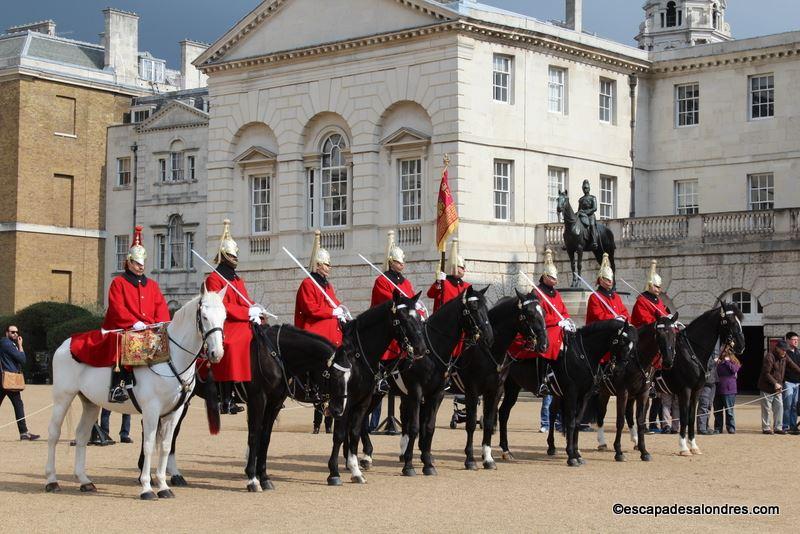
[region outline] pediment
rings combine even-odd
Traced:
[[[257,146],[252,146],[233,159],[234,163],[245,166],[247,165],[260,164],[271,162],[275,162],[277,155],[271,151],[263,147]]]
[[[158,130],[191,127],[204,126],[208,124],[209,117],[207,113],[177,100],[173,100],[166,104],[154,114],[146,120],[139,124],[138,131]]]
[[[258,57],[274,53],[424,26],[458,18],[458,13],[436,2],[424,0],[265,0],[194,61],[197,66],[241,59]]]
[[[381,144],[388,148],[410,147],[417,146],[429,143],[431,138],[430,136],[411,128],[403,127],[381,140]]]

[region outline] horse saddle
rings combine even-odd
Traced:
[[[120,363],[125,366],[137,367],[142,366],[148,366],[166,362],[170,360],[168,332],[165,325],[155,329],[149,329],[138,331],[125,331],[121,337]]]

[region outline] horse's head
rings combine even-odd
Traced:
[[[741,323],[743,316],[736,304],[720,301],[719,316],[719,338],[722,344],[730,346],[736,355],[742,355],[745,349],[745,340]]]
[[[422,358],[428,351],[423,332],[422,321],[417,309],[417,305],[421,292],[410,298],[406,297],[395,289],[393,293],[392,308],[392,319],[393,337],[398,343],[403,351],[413,358]]]
[[[568,201],[568,192],[566,189],[563,191],[559,191],[556,206],[558,215],[564,211],[565,206]]]
[[[610,351],[616,360],[617,364],[623,363],[629,359],[636,349],[636,345],[638,340],[638,331],[627,320],[623,321],[617,321],[616,331],[611,338],[611,346]]]
[[[517,307],[519,311],[517,323],[517,331],[526,338],[526,342],[534,346],[537,353],[544,353],[547,349],[549,344],[544,317],[544,311],[535,290],[526,295],[515,288],[517,299]]]
[[[671,315],[665,315],[658,318],[653,326],[655,331],[655,337],[661,359],[663,369],[671,369],[674,363],[677,329],[678,312]]]
[[[225,294],[227,290],[227,286],[218,292],[208,291],[203,283],[202,291],[197,313],[197,328],[207,348],[206,352],[208,360],[212,363],[217,363],[223,358],[223,327],[226,316],[226,312],[223,300]]]
[[[348,390],[352,369],[351,363],[348,358],[345,350],[336,350],[327,361],[326,368],[322,371],[320,384],[325,400],[325,407],[326,413],[338,419],[342,416],[347,407],[348,395]]]
[[[461,295],[461,299],[463,306],[463,311],[461,329],[476,342],[481,339],[489,346],[493,345],[494,335],[488,316],[488,311],[485,294],[489,286],[481,290],[477,290],[470,286]]]

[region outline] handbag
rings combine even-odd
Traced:
[[[23,374],[4,370],[0,363],[0,371],[2,371],[2,389],[8,392],[21,392],[25,387],[25,383]]]

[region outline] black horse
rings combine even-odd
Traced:
[[[737,355],[741,355],[745,349],[745,342],[741,324],[742,315],[737,306],[731,303],[721,302],[719,306],[700,315],[678,334],[676,342],[676,357],[672,369],[663,371],[662,376],[669,393],[677,394],[679,401],[680,425],[679,455],[690,456],[701,452],[695,440],[695,421],[699,392],[704,386],[707,374],[707,363],[717,343],[730,346]],[[687,425],[689,442],[687,448]]]
[[[621,448],[621,436],[625,420],[627,420],[635,450],[639,449],[641,461],[651,461],[651,456],[645,446],[645,428],[648,400],[657,361],[660,357],[662,369],[669,369],[673,365],[678,313],[668,316],[662,316],[655,323],[638,328],[637,332],[636,353],[628,360],[626,365],[617,365],[604,379],[598,395],[597,416],[598,430],[597,434],[598,450],[606,450],[604,423],[608,402],[611,396],[616,396],[616,434],[614,443],[615,461],[626,461]],[[634,427],[633,409],[636,406],[636,427]]]
[[[526,295],[516,291],[516,297],[503,298],[487,312],[494,334],[494,343],[490,346],[482,342],[472,345],[461,354],[457,361],[454,382],[465,395],[467,440],[465,450],[466,457],[465,468],[472,470],[478,469],[473,454],[473,437],[476,425],[478,397],[483,397],[483,422],[482,458],[484,469],[497,469],[491,454],[491,439],[494,432],[498,406],[509,367],[513,361],[507,353],[508,348],[518,334],[524,337],[527,343],[538,352],[547,351],[548,341],[542,307],[537,295],[534,291]]]
[[[329,469],[328,484],[334,486],[342,485],[338,464],[338,453],[342,444],[347,467],[351,472],[351,481],[358,483],[367,482],[360,469],[357,457],[357,446],[366,415],[371,405],[377,382],[381,377],[380,360],[393,339],[397,341],[402,351],[412,358],[423,355],[427,350],[423,336],[422,324],[416,309],[419,293],[412,298],[407,298],[395,290],[392,300],[369,309],[344,326],[344,337],[342,349],[347,352],[352,362],[352,372],[348,386],[348,405],[342,417],[334,422],[332,451],[328,464]]]
[[[612,270],[616,273],[615,260],[615,243],[614,236],[610,229],[601,223],[596,224],[598,247],[593,250],[591,240],[587,230],[579,220],[569,201],[567,190],[559,193],[557,204],[557,213],[563,214],[564,222],[564,229],[563,238],[570,261],[572,276],[571,287],[579,287],[579,282],[575,274],[581,275],[582,269],[582,256],[584,251],[592,251],[598,263],[602,260],[603,253],[608,253]],[[574,258],[577,252],[577,266]]]
[[[562,421],[566,434],[567,465],[576,466],[585,463],[578,448],[578,438],[577,423],[594,388],[600,361],[607,352],[611,352],[613,361],[618,365],[623,364],[635,347],[636,330],[626,322],[613,319],[591,324],[578,329],[576,333],[564,332],[564,346],[557,361],[552,362],[539,358],[519,360],[511,364],[509,376],[505,384],[505,395],[499,411],[500,443],[504,459],[513,460],[513,454],[509,451],[507,426],[508,418],[522,388],[532,392],[537,392],[550,367],[552,374],[547,378],[554,395],[551,412],[547,455],[555,455],[554,436],[555,412],[562,407]]]

